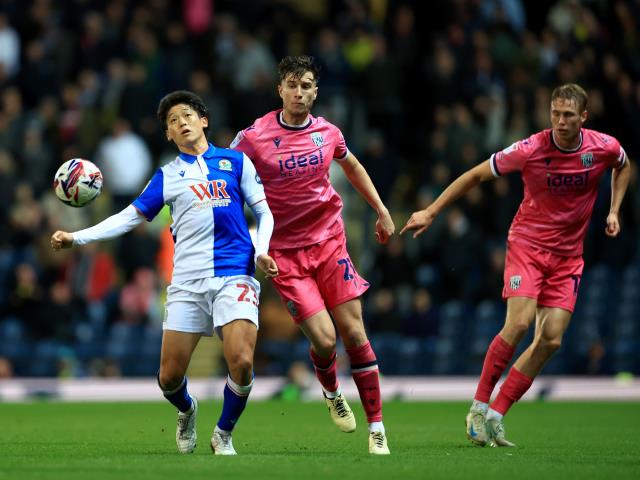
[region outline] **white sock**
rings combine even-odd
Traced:
[[[480,401],[474,399],[470,410],[472,411],[485,413],[486,414],[489,408],[489,404],[484,402],[480,402]]]
[[[326,397],[330,399],[333,399],[340,395],[341,391],[341,389],[339,388],[335,391],[334,392],[330,392],[324,389],[324,387],[323,386],[323,391]]]
[[[384,422],[378,421],[380,422],[375,422],[369,423],[368,428],[370,433],[373,432],[377,431],[382,433],[385,434],[385,429],[383,423]]]
[[[493,420],[502,421],[503,417],[503,415],[495,410],[490,408],[489,409],[487,415],[487,420]]]

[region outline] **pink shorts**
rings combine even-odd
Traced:
[[[505,264],[504,278],[503,299],[514,297],[529,297],[537,300],[538,305],[548,307],[557,307],[573,312],[577,298],[578,290],[584,265],[583,256],[561,256],[532,246],[514,242],[508,242]]]
[[[273,279],[273,283],[281,298],[296,323],[300,323],[315,314],[326,309],[330,310],[337,306],[362,295],[369,287],[369,283],[360,276],[355,269],[346,248],[346,237],[342,234],[313,245],[299,248],[271,250],[269,254],[277,263],[279,270],[279,276]]]

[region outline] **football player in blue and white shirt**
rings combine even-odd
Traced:
[[[166,310],[158,381],[165,397],[179,409],[176,439],[179,452],[190,453],[195,449],[198,401],[188,393],[185,374],[193,352],[202,335],[212,336],[214,329],[221,339],[229,373],[224,391],[223,410],[212,435],[211,446],[215,454],[235,454],[231,439],[231,433],[245,407],[253,382],[253,355],[257,337],[260,284],[253,278],[256,264],[270,278],[278,275],[277,264],[267,253],[273,226],[273,217],[265,199],[263,188],[252,162],[245,154],[214,146],[207,141],[208,115],[204,101],[189,91],[177,91],[167,95],[159,102],[158,115],[169,141],[173,141],[180,151],[175,160],[158,169],[140,196],[121,212],[92,227],[73,233],[58,231],[50,237],[53,250],[115,237],[133,229],[144,220],[152,220],[165,204],[169,205],[173,221],[171,228],[175,243],[173,279],[167,290]],[[257,217],[257,238],[254,250],[243,211],[246,202]]]

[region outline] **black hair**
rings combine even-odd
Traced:
[[[163,130],[167,131],[167,118],[169,110],[176,105],[181,104],[185,104],[192,108],[197,113],[200,118],[208,118],[208,108],[202,99],[194,93],[186,90],[179,90],[168,94],[160,100],[157,112],[157,116],[162,125]],[[208,126],[203,129],[206,135],[208,130]]]
[[[320,68],[315,62],[314,57],[306,55],[301,55],[299,56],[288,56],[283,58],[280,62],[278,66],[279,77],[281,81],[288,77],[290,74],[297,79],[303,76],[307,72],[312,72],[314,79],[318,84]]]

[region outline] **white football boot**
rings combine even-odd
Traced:
[[[487,419],[486,424],[486,428],[487,432],[491,438],[491,447],[516,447],[516,444],[509,441],[505,438],[505,431],[504,426],[502,420],[492,419]]]
[[[213,433],[211,439],[211,448],[214,454],[219,455],[237,455],[232,442],[232,433],[222,430],[216,425]]]
[[[196,398],[192,396],[192,408],[190,412],[178,412],[178,417],[176,433],[176,441],[179,452],[184,453],[192,453],[196,446],[197,435],[196,428],[196,420],[198,408],[198,402]]]
[[[348,433],[354,432],[356,429],[356,422],[355,417],[342,393],[334,398],[329,398],[325,395],[325,400],[332,419],[336,426],[342,431]]]
[[[471,442],[479,446],[486,446],[491,440],[486,427],[486,416],[485,412],[478,410],[471,410],[466,417],[466,436]]]
[[[389,455],[390,451],[388,447],[385,433],[378,431],[374,431],[369,433],[369,453],[376,455]]]

